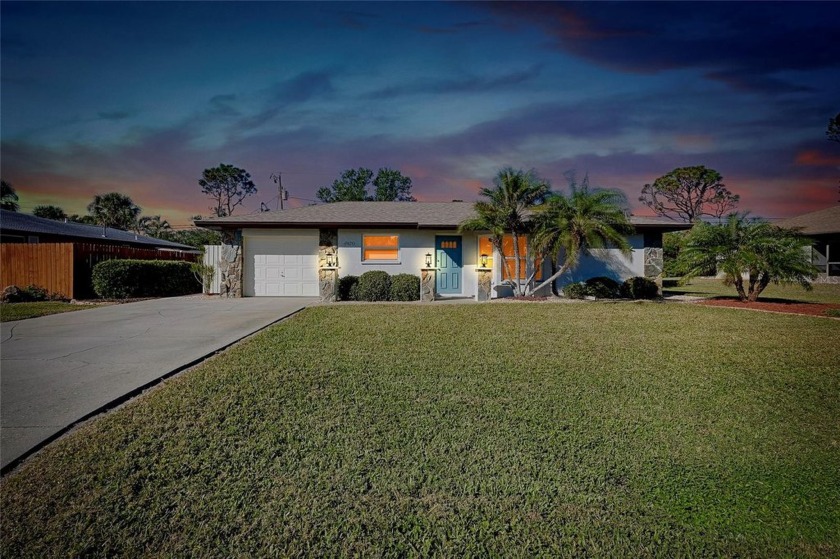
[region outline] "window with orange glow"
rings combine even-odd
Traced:
[[[515,273],[515,262],[513,236],[509,235],[505,235],[502,242],[503,255],[508,266],[502,266],[502,280],[510,278],[506,267],[509,267],[511,275]],[[524,280],[528,278],[527,267],[527,238],[521,235],[518,240],[520,259],[520,280]],[[542,279],[542,262],[539,258],[534,262],[537,272],[533,279],[538,281]]]
[[[399,235],[363,235],[363,261],[373,260],[378,261],[399,261]]]

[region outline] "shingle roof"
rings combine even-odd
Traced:
[[[801,232],[808,235],[840,233],[840,205],[801,215],[778,222],[777,225],[788,228],[801,228]]]
[[[271,211],[238,216],[197,220],[195,225],[212,228],[235,227],[353,227],[376,226],[396,226],[408,228],[455,228],[464,221],[474,216],[473,202],[338,202],[276,211]],[[631,216],[631,223],[636,226],[676,230],[690,228],[690,224],[685,224],[660,218]]]
[[[182,250],[195,250],[191,246],[164,240],[139,235],[119,229],[46,219],[26,214],[4,210],[0,210],[0,229],[4,232],[19,232],[31,234],[56,235],[100,241],[115,242],[137,245],[143,245]]]

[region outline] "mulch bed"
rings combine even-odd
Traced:
[[[743,302],[737,299],[727,298],[715,298],[697,302],[696,304],[711,306],[737,308],[794,314],[801,314],[815,316],[826,316],[826,310],[831,309],[840,309],[840,304],[805,303],[801,302],[771,301]]]

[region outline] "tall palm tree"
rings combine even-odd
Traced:
[[[524,171],[507,167],[500,170],[494,179],[492,188],[483,188],[478,192],[488,200],[476,203],[476,211],[479,221],[485,221],[486,229],[491,232],[491,242],[503,259],[503,263],[508,273],[508,277],[514,278],[514,288],[518,296],[523,294],[521,282],[519,281],[521,270],[521,259],[519,238],[530,230],[530,215],[533,208],[542,203],[551,192],[549,183],[539,177],[534,170]],[[503,247],[503,238],[506,233],[511,234],[513,242],[514,270],[512,275],[504,258]],[[478,225],[478,223],[468,223],[466,225]]]
[[[141,210],[128,196],[115,192],[99,195],[95,195],[93,200],[87,207],[89,213],[94,219],[97,225],[112,227],[124,230],[130,230],[134,228]]]
[[[171,226],[167,220],[162,219],[160,215],[155,215],[153,216],[143,216],[137,221],[135,229],[136,232],[150,237],[159,237],[163,231],[171,230]]]
[[[536,252],[554,263],[557,271],[535,288],[536,291],[550,284],[579,263],[580,256],[585,250],[612,247],[619,248],[624,255],[631,254],[631,248],[624,235],[632,233],[633,228],[623,210],[625,198],[620,191],[604,189],[589,189],[587,178],[580,187],[572,183],[568,197],[558,194],[551,196],[543,207],[538,208],[534,221],[535,227],[532,244]]]
[[[812,242],[795,230],[781,228],[759,219],[751,219],[747,213],[740,214],[734,213],[729,215],[725,223],[718,225],[698,223],[689,233],[678,261],[688,270],[685,278],[695,277],[711,266],[724,274],[724,283],[735,287],[740,300],[754,302],[765,288],[771,283],[798,283],[805,289],[811,289],[810,281],[816,277],[817,272],[810,260],[810,256],[806,250]]]
[[[20,207],[18,202],[19,198],[11,184],[3,180],[4,181],[0,181],[0,209],[17,212]]]

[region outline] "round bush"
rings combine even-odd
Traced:
[[[590,295],[589,286],[582,282],[567,285],[563,289],[563,293],[566,298],[573,299],[583,299]]]
[[[357,300],[356,297],[357,286],[359,281],[359,276],[349,275],[338,278],[337,293],[339,301],[352,301]]]
[[[375,270],[363,273],[360,277],[357,287],[357,300],[366,301],[387,301],[390,297],[391,279],[387,272]]]
[[[610,299],[619,297],[621,285],[614,280],[608,277],[595,277],[586,280],[585,284],[589,289],[589,295],[594,296],[600,299]]]
[[[621,287],[622,296],[633,299],[656,299],[659,295],[659,289],[655,281],[645,277],[633,277],[626,280]]]
[[[394,301],[415,301],[420,299],[420,277],[410,274],[398,274],[391,278],[390,300]]]

